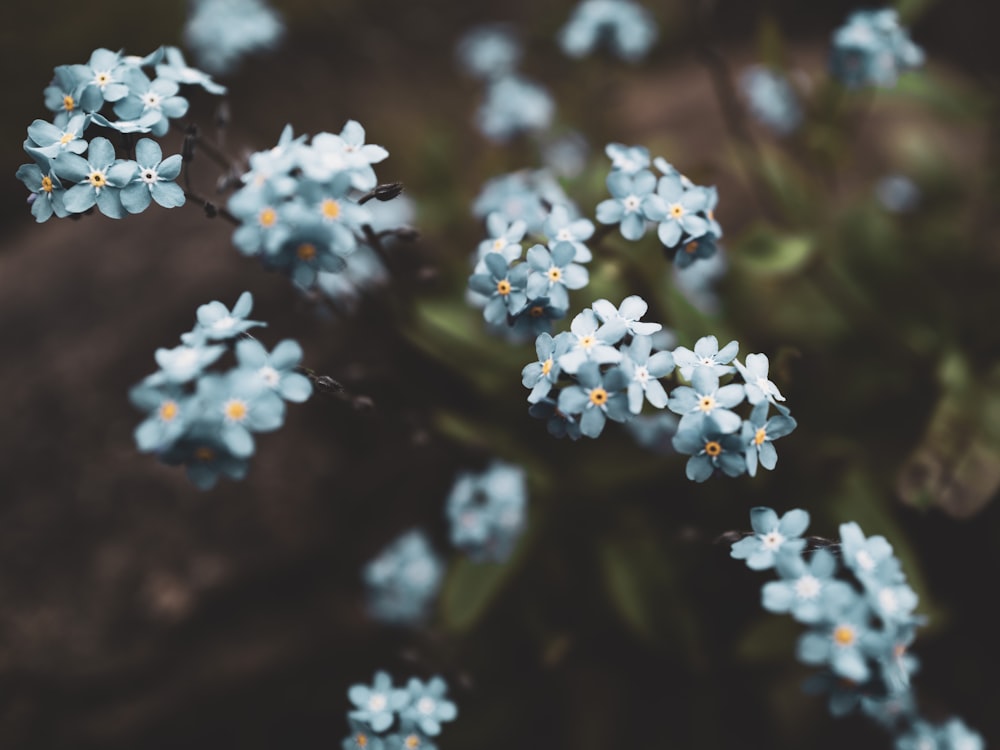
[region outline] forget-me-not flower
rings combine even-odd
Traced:
[[[759,506],[752,509],[750,513],[751,526],[754,534],[735,542],[731,549],[731,558],[745,560],[748,567],[754,570],[763,570],[774,567],[779,554],[800,554],[805,547],[806,542],[801,537],[808,527],[809,515],[807,511],[800,509],[792,509],[779,518],[776,512],[768,507]]]

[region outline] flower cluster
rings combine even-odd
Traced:
[[[272,49],[279,43],[284,33],[284,26],[278,14],[262,0],[194,0],[191,4],[191,12],[184,29],[184,39],[192,50],[200,66],[216,74],[231,72],[242,58],[251,53]]]
[[[802,108],[788,79],[783,75],[765,66],[755,65],[744,70],[739,77],[739,83],[753,117],[764,126],[779,135],[788,135],[798,128],[803,118]]]
[[[148,416],[135,430],[135,440],[139,451],[156,453],[167,464],[186,466],[190,478],[201,490],[213,487],[221,474],[237,480],[244,477],[255,448],[254,433],[274,431],[284,422],[285,402],[305,402],[313,392],[310,380],[297,371],[302,357],[301,347],[293,340],[282,340],[270,353],[246,331],[267,324],[247,319],[252,309],[252,294],[244,292],[231,310],[218,300],[198,307],[196,327],[181,336],[181,346],[157,349],[155,356],[159,369],[129,391],[133,404]],[[208,368],[219,360],[233,342],[237,365],[224,373],[208,372]]]
[[[446,501],[446,515],[451,523],[451,542],[475,561],[504,562],[509,558],[525,528],[527,492],[524,470],[519,467],[495,460],[486,470],[478,474],[463,472],[457,478]]]
[[[848,88],[871,86],[890,88],[894,86],[901,72],[919,67],[924,62],[924,52],[912,42],[906,30],[899,25],[898,12],[893,9],[888,8],[878,10],[858,11],[851,14],[845,24],[833,33],[830,63],[831,74]]]
[[[183,205],[186,196],[175,181],[181,171],[182,161],[180,154],[164,158],[158,143],[150,138],[141,138],[127,158],[119,158],[110,140],[99,135],[88,140],[84,133],[93,128],[127,135],[148,134],[158,137],[166,134],[171,120],[181,117],[188,111],[189,101],[178,93],[181,84],[198,85],[213,94],[225,93],[225,88],[213,82],[209,76],[186,65],[179,49],[163,46],[146,57],[129,56],[103,48],[95,50],[86,64],[64,65],[55,68],[53,81],[44,91],[45,106],[53,113],[52,122],[36,119],[28,128],[24,149],[35,163],[20,166],[16,176],[30,189],[31,212],[38,222],[85,212],[96,206],[102,214],[116,219],[143,211],[153,202],[168,208]]]
[[[459,63],[468,74],[483,80],[486,85],[485,97],[476,114],[476,124],[481,133],[490,140],[503,142],[523,133],[536,133],[547,129],[554,115],[554,103],[550,95],[543,87],[519,74],[516,69],[521,56],[521,45],[511,29],[502,25],[494,24],[472,28],[459,40],[456,51]]]
[[[550,207],[545,216],[539,234],[544,234],[546,244],[536,243],[529,248],[522,263],[523,239],[529,227],[524,219],[510,220],[499,211],[488,214],[486,223],[489,236],[479,244],[475,269],[468,283],[471,301],[482,306],[484,320],[501,330],[506,326],[515,336],[534,335],[551,330],[551,321],[565,316],[569,308],[569,291],[585,287],[589,282],[589,271],[581,264],[592,260],[592,255],[585,242],[593,235],[594,225],[586,218],[573,218],[570,206],[560,203]]]
[[[372,227],[373,215],[366,203],[371,199],[388,202],[400,194],[399,184],[377,185],[373,164],[383,161],[389,154],[382,146],[365,143],[365,130],[357,121],[347,121],[340,134],[318,133],[307,144],[305,136],[294,137],[291,126],[286,126],[275,147],[249,156],[249,168],[242,176],[242,187],[229,198],[228,209],[240,223],[233,236],[234,245],[245,255],[258,257],[266,267],[286,273],[299,288],[335,291],[338,285],[326,285],[324,278],[334,273],[363,282],[382,276],[382,265],[372,248],[380,236]]]
[[[682,346],[653,352],[655,336],[663,326],[640,321],[648,306],[640,296],[630,296],[617,308],[607,300],[599,300],[574,318],[570,330],[554,337],[543,333],[535,340],[538,359],[522,368],[522,384],[532,390],[528,397],[531,415],[547,419],[549,432],[558,437],[599,437],[608,419],[624,423],[639,415],[646,401],[656,409],[666,408],[680,417],[672,442],[674,449],[690,456],[685,470],[689,479],[702,482],[718,471],[730,476],[755,475],[759,465],[772,470],[778,458],[772,441],[790,433],[796,425],[777,386],[768,378],[769,359],[764,354],[748,354],[745,365],[737,360],[738,342],[732,341],[719,351],[717,338],[708,335],[697,342],[693,351]],[[668,396],[660,380],[675,372],[691,385],[677,385]],[[746,402],[752,409],[745,419],[732,409]],[[744,382],[721,383],[721,379],[738,373]],[[779,413],[770,417],[771,406]]]
[[[615,55],[629,62],[637,62],[646,55],[657,39],[658,31],[651,13],[644,7],[628,0],[584,0],[577,5],[568,21],[559,32],[558,41],[564,53],[573,58],[580,58],[590,54],[602,44],[606,44]]]
[[[458,714],[456,705],[446,697],[447,685],[442,677],[434,676],[426,682],[411,677],[404,688],[395,687],[391,675],[384,671],[377,671],[371,685],[357,684],[349,688],[348,697],[354,708],[347,713],[351,733],[342,743],[343,750],[437,750],[432,739],[441,733],[442,723],[455,720]]]
[[[420,530],[410,530],[395,540],[366,565],[363,571],[363,577],[367,590],[369,614],[378,621],[393,624],[414,625],[425,619],[442,583],[444,565],[434,551],[426,535]]]
[[[796,508],[779,517],[771,508],[755,507],[749,513],[753,532],[731,545],[731,557],[744,560],[752,570],[775,569],[780,579],[766,583],[762,590],[762,606],[770,612],[788,614],[807,627],[797,643],[797,658],[805,664],[824,668],[808,681],[803,689],[827,694],[830,712],[837,717],[859,708],[896,735],[898,750],[928,747],[949,750],[982,748],[982,740],[956,718],[936,728],[919,718],[909,679],[919,664],[907,651],[924,619],[914,613],[918,597],[908,583],[889,542],[882,536],[866,537],[856,522],[841,524],[839,546],[832,543],[807,552],[803,535],[809,523],[808,512]]]
[[[596,218],[603,225],[618,225],[624,239],[635,241],[641,239],[652,224],[657,224],[657,235],[667,254],[680,269],[686,267],[698,259],[710,257],[716,252],[716,243],[722,236],[722,229],[713,216],[719,198],[715,187],[697,186],[660,156],[651,161],[660,174],[659,178],[650,168],[650,152],[644,147],[611,143],[605,149],[613,165],[606,182],[612,197],[599,203],[596,209]]]

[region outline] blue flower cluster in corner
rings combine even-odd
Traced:
[[[483,80],[486,85],[485,97],[476,114],[476,123],[479,130],[486,138],[498,142],[507,141],[520,134],[544,131],[551,123],[555,108],[553,100],[545,88],[519,74],[516,69],[522,54],[520,42],[511,28],[501,24],[489,24],[476,27],[465,33],[456,46],[456,53],[459,64],[469,75]]]
[[[559,32],[558,39],[560,46],[566,55],[575,58],[587,56],[603,44],[620,58],[629,62],[637,62],[645,56],[658,38],[658,30],[652,15],[646,8],[629,0],[583,0],[574,9],[570,18]]]
[[[365,143],[366,132],[359,122],[350,119],[339,134],[325,132],[314,135],[307,144],[305,136],[294,137],[291,126],[285,126],[276,146],[249,156],[249,168],[242,176],[243,186],[228,200],[228,209],[240,223],[233,235],[233,242],[242,254],[259,258],[265,267],[286,273],[297,286],[305,290],[319,289],[333,297],[351,292],[327,281],[335,274],[350,287],[364,288],[380,282],[386,272],[373,246],[381,233],[391,233],[394,229],[373,230],[373,210],[365,204],[370,200],[391,201],[399,196],[399,185],[378,186],[373,166],[387,158],[388,152],[379,145]]]
[[[494,460],[482,473],[463,472],[456,478],[446,502],[446,514],[450,524],[452,543],[476,562],[504,562],[509,558],[524,530],[526,522],[527,489],[524,470],[517,466]]]
[[[348,697],[354,708],[347,713],[351,732],[342,742],[343,750],[437,750],[433,739],[440,735],[443,723],[455,720],[458,714],[456,705],[446,697],[447,684],[441,676],[434,676],[425,682],[417,678],[410,678],[404,687],[396,687],[390,674],[384,671],[377,671],[371,685],[357,684],[349,688]]]
[[[599,300],[574,318],[570,330],[553,337],[543,332],[536,340],[537,360],[522,369],[522,384],[532,390],[528,397],[532,416],[546,419],[549,432],[557,437],[599,437],[608,419],[625,424],[641,413],[645,402],[657,409],[666,408],[680,417],[672,442],[674,449],[690,456],[685,470],[689,479],[700,482],[718,473],[736,477],[744,473],[754,476],[758,468],[773,469],[778,459],[773,441],[790,433],[797,427],[777,386],[768,378],[769,361],[765,354],[747,354],[745,365],[737,360],[738,342],[732,341],[720,350],[715,336],[700,338],[693,351],[683,346],[654,352],[654,337],[663,326],[639,321],[648,308],[643,298],[632,295],[618,307],[606,300]],[[676,371],[690,385],[679,384],[668,394],[660,381]],[[743,404],[751,406],[749,415],[742,417],[734,409]],[[737,373],[743,382],[726,382]]]
[[[845,24],[833,33],[830,61],[831,75],[849,88],[859,88],[869,86],[888,88],[895,86],[900,73],[922,66],[925,54],[909,37],[908,32],[900,26],[897,10],[889,8],[884,9],[857,11],[851,14]]]
[[[252,294],[244,291],[231,310],[218,300],[198,307],[195,329],[181,336],[181,346],[157,349],[155,356],[159,369],[129,391],[133,404],[148,416],[134,431],[138,450],[153,453],[170,465],[184,465],[191,480],[201,489],[213,488],[221,474],[235,480],[245,477],[255,446],[254,433],[277,430],[284,422],[285,402],[305,402],[312,393],[312,382],[298,370],[302,357],[302,349],[294,340],[283,340],[270,352],[246,331],[267,324],[247,319],[252,309]],[[224,373],[208,372],[209,368],[221,358],[231,343],[235,351],[237,365]]]
[[[749,515],[753,532],[731,545],[731,556],[755,570],[775,569],[779,578],[762,586],[762,606],[770,612],[790,615],[808,628],[798,640],[796,652],[800,662],[824,669],[806,682],[803,690],[826,694],[830,713],[838,717],[859,709],[895,735],[897,750],[932,748],[936,750],[983,750],[983,739],[956,718],[936,726],[920,718],[910,680],[919,662],[907,651],[924,619],[914,613],[918,600],[888,542],[883,536],[866,536],[858,525],[852,522],[840,525],[840,541],[808,551],[804,535],[810,519],[805,510],[794,509],[779,517],[772,508],[754,507]]]
[[[95,50],[86,64],[64,65],[55,68],[53,80],[44,92],[45,105],[53,114],[51,123],[38,118],[28,127],[24,148],[34,163],[20,166],[16,175],[30,191],[31,212],[39,222],[86,212],[95,207],[103,214],[115,219],[144,211],[153,202],[170,209],[184,204],[186,196],[175,181],[181,172],[182,160],[180,154],[164,158],[159,144],[150,138],[141,138],[135,146],[134,158],[120,158],[110,140],[102,136],[87,138],[84,134],[93,127],[107,133],[165,135],[171,121],[185,115],[190,102],[179,94],[180,84],[197,85],[216,95],[226,90],[201,71],[187,66],[178,48],[162,47],[144,57],[129,56],[103,48]]]
[[[660,174],[659,178],[650,168],[650,152],[644,146],[628,146],[618,143],[610,143],[605,150],[613,165],[606,182],[612,197],[599,203],[596,209],[596,219],[604,225],[618,225],[622,236],[629,241],[639,241],[654,223],[658,238],[677,267],[684,268],[699,259],[711,257],[717,250],[716,243],[722,236],[722,230],[713,213],[719,200],[716,188],[696,185],[660,156],[651,161]]]
[[[367,606],[369,615],[380,622],[402,625],[418,625],[428,616],[431,604],[438,593],[443,579],[444,565],[433,549],[425,533],[416,528],[405,533],[392,542],[365,566],[362,575],[367,591]]]

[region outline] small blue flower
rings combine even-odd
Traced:
[[[582,434],[592,438],[598,437],[606,424],[606,418],[619,422],[626,422],[630,416],[626,391],[628,383],[625,373],[619,367],[614,367],[602,374],[596,361],[582,363],[574,374],[578,384],[566,387],[559,392],[558,408],[561,412],[572,415],[580,415],[580,430]]]
[[[719,377],[708,367],[699,367],[694,373],[691,386],[678,386],[671,392],[668,407],[671,411],[681,416],[679,430],[698,429],[704,420],[711,419],[719,430],[726,434],[736,432],[742,427],[742,419],[731,409],[744,401],[744,385],[734,383],[719,387]]]
[[[730,364],[738,353],[739,346],[737,341],[731,341],[719,351],[717,338],[712,334],[699,339],[696,343],[693,351],[683,346],[676,347],[673,352],[675,363],[682,377],[690,381],[696,368],[706,367],[711,369],[718,377],[734,372],[735,368]]]
[[[536,339],[535,347],[538,360],[525,366],[522,370],[522,384],[527,388],[533,389],[527,398],[529,403],[536,403],[545,397],[558,380],[561,370],[558,359],[570,344],[572,336],[563,331],[554,338],[549,333],[541,333]]]
[[[535,245],[528,250],[526,258],[530,273],[527,279],[526,292],[529,298],[547,297],[553,306],[564,309],[569,307],[568,289],[576,290],[585,287],[589,282],[589,273],[583,266],[573,262],[576,255],[575,247],[570,242],[556,243],[552,251],[541,245]]]
[[[559,390],[549,392],[549,396],[529,406],[529,415],[538,419],[545,419],[547,431],[554,437],[559,438],[568,437],[572,440],[577,440],[582,436],[579,417],[559,411],[558,404]]]
[[[342,741],[342,750],[385,750],[385,744],[382,738],[375,734],[367,723],[353,719],[348,719],[350,730],[350,735]]]
[[[525,222],[521,220],[508,221],[503,215],[494,211],[487,216],[486,224],[489,237],[480,243],[477,250],[477,262],[476,273],[481,273],[485,271],[485,266],[482,262],[487,253],[493,252],[501,254],[509,265],[520,258],[523,251],[521,243],[527,228]]]
[[[867,681],[871,675],[870,657],[879,652],[883,639],[872,627],[870,610],[865,600],[849,587],[838,596],[829,596],[824,603],[824,612],[819,623],[800,637],[797,646],[797,656],[803,663],[811,665],[829,665],[832,671],[841,677],[859,683]]]
[[[143,452],[158,452],[170,447],[184,432],[190,423],[197,415],[197,409],[186,393],[175,385],[165,384],[158,387],[142,382],[130,391],[129,398],[135,406],[149,415],[136,429],[134,435],[138,449]]]
[[[146,381],[156,385],[163,383],[186,383],[198,377],[225,352],[225,347],[221,345],[206,346],[203,341],[196,338],[189,339],[190,344],[179,346],[172,349],[158,348],[155,353],[155,359],[160,368],[159,372]]]
[[[755,535],[741,539],[732,545],[731,558],[746,560],[749,568],[755,570],[763,570],[774,567],[780,553],[799,555],[805,547],[805,540],[801,538],[809,524],[809,513],[800,509],[792,509],[779,518],[776,512],[770,508],[760,506],[752,509],[750,513],[751,525]]]
[[[587,362],[593,362],[599,364],[616,364],[621,361],[622,353],[614,346],[626,335],[627,327],[623,320],[614,319],[602,324],[593,310],[587,308],[573,318],[570,331],[573,337],[569,349],[558,358],[559,366],[569,374],[575,374],[580,366]]]
[[[718,470],[731,477],[738,476],[745,472],[745,461],[739,435],[723,433],[713,418],[709,417],[697,423],[678,429],[672,440],[672,445],[677,452],[690,456],[685,467],[686,477],[692,481],[704,482]]]
[[[25,142],[25,148],[30,154],[39,153],[50,159],[54,158],[64,151],[80,155],[87,150],[88,143],[82,136],[90,120],[90,116],[81,113],[70,117],[62,127],[53,124],[37,118],[27,129],[29,140]]]
[[[644,7],[627,0],[583,0],[574,10],[570,18],[559,33],[559,43],[564,52],[570,57],[579,58],[589,54],[601,44],[605,44],[619,57],[628,62],[636,62],[646,55],[658,36],[658,31],[652,16]]]
[[[96,136],[90,143],[87,159],[68,152],[61,152],[53,162],[53,167],[59,177],[72,182],[78,183],[67,189],[63,199],[64,206],[70,213],[81,213],[96,205],[103,214],[112,218],[123,218],[125,214],[120,195],[121,191],[135,176],[138,166],[135,162],[116,159],[114,148],[108,139]]]
[[[245,55],[272,49],[278,45],[284,33],[284,26],[279,15],[261,0],[195,0],[184,30],[184,39],[201,67],[214,74],[230,73]]]
[[[201,335],[210,340],[224,340],[236,337],[254,327],[267,326],[263,322],[248,320],[247,316],[252,312],[253,300],[251,293],[245,290],[238,298],[231,311],[221,302],[215,301],[199,306],[196,313],[198,325],[195,331],[182,337],[183,342],[189,337],[196,337]]]
[[[166,61],[156,65],[155,69],[158,77],[163,79],[175,81],[180,84],[193,85],[198,85],[211,94],[220,95],[225,94],[227,90],[225,86],[217,83],[207,74],[186,64],[181,50],[173,46],[168,46],[163,49]]]
[[[364,567],[363,578],[367,588],[369,613],[373,618],[386,623],[410,625],[420,622],[427,616],[431,602],[439,590],[443,576],[443,565],[434,552],[425,534],[418,530],[411,530],[397,538]]]
[[[797,424],[792,417],[781,414],[768,418],[769,403],[761,400],[753,409],[749,419],[743,422],[741,438],[746,446],[747,473],[752,477],[756,475],[758,463],[768,470],[773,470],[777,461],[777,453],[772,441],[789,434],[796,428]]]
[[[771,403],[785,400],[775,384],[768,379],[769,362],[766,354],[747,354],[746,359],[746,365],[741,364],[737,359],[732,362],[745,381],[747,399],[749,403],[756,405],[765,400]]]
[[[221,440],[218,430],[214,423],[196,421],[185,432],[183,436],[161,454],[161,459],[169,465],[185,465],[190,480],[201,490],[212,489],[221,475],[234,480],[241,480],[246,476],[249,466],[247,458],[233,455]]]
[[[385,160],[388,156],[388,151],[379,145],[365,143],[366,135],[364,127],[356,120],[348,120],[339,134],[324,132],[314,136],[309,147],[299,152],[299,165],[306,177],[321,183],[330,181],[343,172],[350,177],[350,185],[359,190],[366,191],[376,187],[377,180],[372,165]]]
[[[659,221],[657,235],[665,247],[672,248],[678,245],[684,237],[695,239],[705,234],[708,230],[708,221],[699,214],[705,210],[707,197],[703,190],[693,187],[686,187],[679,176],[669,175],[659,178],[656,195],[647,203],[647,216],[654,221]]]
[[[445,697],[447,685],[441,677],[435,676],[425,683],[415,678],[410,679],[407,686],[410,701],[408,706],[401,711],[401,719],[412,721],[425,735],[436,736],[441,732],[441,722],[453,721],[457,716],[457,706]]]
[[[385,750],[437,750],[437,744],[427,737],[413,721],[401,721],[401,726],[398,732],[390,735],[386,738]]]
[[[452,543],[475,561],[504,562],[510,557],[525,527],[527,494],[525,472],[519,467],[495,460],[486,470],[479,474],[465,472],[459,475],[452,487],[446,502],[446,514],[450,522]]]
[[[961,719],[951,718],[939,728],[939,740],[944,748],[951,750],[984,750],[985,746],[983,738],[977,733],[968,728]]]
[[[465,72],[474,77],[488,80],[503,77],[513,73],[522,55],[521,45],[515,33],[509,26],[501,24],[490,24],[477,26],[467,31],[461,38],[456,46],[456,54],[459,64]]]
[[[644,399],[657,409],[663,409],[668,403],[668,396],[659,380],[672,372],[674,368],[672,354],[668,351],[660,351],[652,355],[652,338],[646,335],[636,335],[629,347],[623,349],[621,367],[628,379],[628,394],[629,408],[633,415],[640,413]]]
[[[472,275],[469,280],[470,290],[489,298],[483,310],[483,317],[488,323],[499,324],[507,321],[507,315],[513,315],[521,311],[527,303],[527,296],[524,290],[528,280],[529,268],[526,264],[519,264],[510,269],[501,254],[490,253],[483,259],[487,269],[486,273]]]
[[[142,138],[136,145],[136,161],[139,170],[133,181],[124,187],[121,193],[121,200],[124,207],[129,213],[138,213],[146,209],[152,200],[162,207],[169,208],[182,206],[186,199],[183,190],[174,182],[181,172],[182,158],[180,154],[175,154],[163,160],[159,144],[152,139]]]
[[[683,270],[689,267],[698,260],[709,259],[717,253],[716,236],[708,232],[697,239],[690,239],[677,247],[676,251],[673,255],[673,261],[677,269]]]
[[[116,102],[128,95],[129,90],[124,78],[126,72],[134,68],[123,61],[121,53],[100,48],[94,50],[87,64],[70,66],[70,71],[75,78],[77,85],[82,85],[78,99],[80,108],[89,113],[100,111],[105,102]]]
[[[235,349],[237,359],[240,369],[253,374],[263,386],[274,391],[287,401],[294,402],[304,402],[312,395],[312,384],[306,376],[296,372],[303,355],[301,347],[296,341],[288,339],[279,342],[269,355],[264,346],[254,339],[243,339],[237,342]]]
[[[566,314],[566,308],[554,306],[547,296],[534,299],[529,299],[523,309],[514,315],[512,320],[508,320],[510,333],[514,341],[526,341],[543,333],[551,333],[552,320],[563,319]]]
[[[787,551],[775,556],[775,566],[782,580],[766,582],[762,590],[762,606],[769,611],[777,613],[791,613],[796,620],[805,623],[816,623],[822,619],[826,610],[825,600],[831,596],[842,598],[849,593],[842,590],[850,585],[834,578],[837,571],[837,562],[835,557],[825,549],[816,550],[807,564],[796,545],[792,545]],[[758,551],[749,553],[758,565],[767,556]],[[756,546],[747,543],[747,548]],[[758,538],[748,538],[759,542]]]
[[[906,30],[900,26],[897,11],[889,8],[879,10],[853,12],[845,24],[834,32],[830,62],[831,74],[850,89],[869,85],[887,88],[894,87],[901,72],[919,67],[924,61],[924,52],[911,41]]]
[[[49,86],[44,89],[43,95],[46,108],[55,113],[54,123],[55,127],[64,127],[71,118],[82,113],[80,102],[80,97],[86,84],[74,74],[73,66],[67,65],[55,67],[53,79]]]
[[[357,707],[348,714],[349,719],[367,723],[375,733],[381,733],[390,727],[396,714],[404,709],[410,701],[409,690],[393,687],[391,676],[387,672],[377,671],[371,685],[355,684],[348,689],[348,698]]]
[[[640,145],[629,146],[619,143],[608,143],[605,149],[605,153],[612,161],[612,169],[621,171],[631,176],[650,167],[650,154],[647,148]]]
[[[528,233],[543,233],[546,220],[549,215],[549,206],[560,205],[573,206],[559,184],[547,170],[522,170],[492,178],[486,182],[473,204],[473,213],[480,218],[497,211],[508,221],[523,220]]]
[[[645,233],[647,220],[652,218],[646,212],[647,207],[656,207],[654,191],[656,184],[656,177],[649,170],[641,170],[631,175],[623,171],[613,171],[609,173],[606,182],[612,197],[599,203],[596,208],[596,218],[603,224],[620,224],[620,232],[624,238],[633,241],[640,239]]]
[[[640,318],[648,311],[648,305],[644,299],[637,295],[630,295],[624,299],[618,309],[607,299],[599,299],[593,302],[591,306],[601,323],[608,323],[623,324],[629,335],[636,336],[653,335],[662,329],[662,324],[650,322],[640,322]]]
[[[247,458],[254,453],[255,445],[252,433],[272,431],[279,428],[283,424],[285,409],[284,401],[274,391],[262,387],[258,379],[253,375],[236,370],[226,375],[205,375],[197,381],[197,394],[204,414],[217,425],[221,442],[232,455],[241,458]]]
[[[129,94],[114,104],[114,112],[120,119],[142,121],[155,136],[164,136],[169,128],[169,120],[183,117],[188,111],[189,103],[187,99],[178,95],[179,85],[176,81],[166,78],[158,78],[152,81],[137,67],[126,72],[125,80],[129,88]]]
[[[38,157],[35,164],[26,164],[19,167],[16,176],[31,192],[29,199],[31,204],[31,212],[38,224],[47,221],[53,214],[60,218],[70,215],[63,203],[65,190],[61,182],[52,169],[48,159],[42,157]]]
[[[881,535],[866,538],[858,524],[854,522],[840,524],[840,534],[844,563],[866,587],[876,589],[884,585],[901,583],[904,578],[899,561],[894,557],[891,544]]]
[[[549,239],[549,248],[553,250],[559,243],[570,243],[575,250],[574,262],[582,263],[589,262],[592,258],[592,254],[589,248],[583,243],[594,234],[594,224],[587,218],[574,219],[565,205],[555,205],[546,221],[544,230]]]
[[[481,134],[494,141],[506,141],[520,134],[543,131],[550,126],[555,109],[555,105],[548,91],[537,83],[515,75],[510,75],[490,81],[487,86],[485,98],[476,114],[476,122]]]
[[[764,66],[751,66],[742,72],[739,78],[740,87],[747,100],[751,114],[758,122],[779,135],[787,135],[797,129],[802,120],[802,111],[794,92],[786,77]]]

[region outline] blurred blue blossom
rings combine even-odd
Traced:
[[[654,19],[647,9],[629,0],[584,0],[576,6],[567,22],[559,32],[559,43],[564,52],[571,57],[578,58],[588,55],[604,44],[621,59],[631,62],[636,62],[645,56],[656,40],[658,32]]]
[[[523,133],[536,133],[548,128],[554,115],[555,105],[548,91],[538,84],[519,76],[509,75],[491,81],[487,86],[485,97],[476,114],[476,122],[481,134],[494,141],[505,141]]]
[[[923,50],[911,41],[907,31],[900,26],[897,10],[890,8],[856,11],[849,16],[845,24],[833,33],[830,63],[831,74],[849,88],[872,86],[887,88],[894,87],[901,72],[921,66],[924,60]]]
[[[504,562],[509,558],[525,527],[527,495],[525,472],[520,467],[494,460],[482,473],[463,472],[456,478],[446,502],[446,514],[450,523],[452,543],[475,561]]]
[[[411,701],[411,695],[407,689],[397,688],[393,685],[391,676],[387,672],[379,671],[375,674],[371,685],[355,684],[348,689],[348,698],[356,707],[348,713],[349,718],[357,722],[363,722],[370,726],[374,732],[381,733],[390,727],[396,714],[402,711]]]
[[[441,733],[441,722],[453,721],[457,716],[457,706],[446,698],[447,685],[441,677],[435,676],[425,683],[416,678],[411,678],[407,684],[409,703],[400,713],[401,720],[412,722],[426,735],[435,737]]]
[[[774,567],[779,555],[785,553],[799,554],[805,548],[805,540],[801,538],[808,526],[809,520],[809,513],[800,509],[790,510],[780,517],[770,508],[759,506],[752,509],[750,513],[751,524],[754,534],[735,542],[731,549],[731,556],[735,559],[744,559],[749,568],[755,570],[764,570]]]
[[[419,530],[412,530],[403,534],[384,549],[364,567],[363,578],[367,588],[369,614],[376,620],[393,624],[416,625],[427,616],[432,601],[438,593],[444,572],[442,563],[433,550],[425,534]]]
[[[272,49],[278,45],[284,33],[284,25],[278,14],[262,0],[191,0],[191,11],[184,29],[184,39],[192,51],[199,66],[213,74],[223,74],[232,72],[241,59],[249,54]]]
[[[514,72],[520,60],[522,53],[521,45],[513,29],[506,24],[483,24],[465,32],[456,44],[456,56],[463,71],[474,77],[488,80],[507,76]]]
[[[893,213],[906,213],[915,209],[920,201],[920,190],[912,180],[902,175],[890,175],[880,179],[876,184],[875,189],[876,197],[885,209]]]
[[[785,76],[764,66],[750,66],[742,72],[739,78],[740,87],[745,97],[751,114],[758,122],[779,135],[788,135],[799,127],[803,119],[802,109],[788,80]]]

